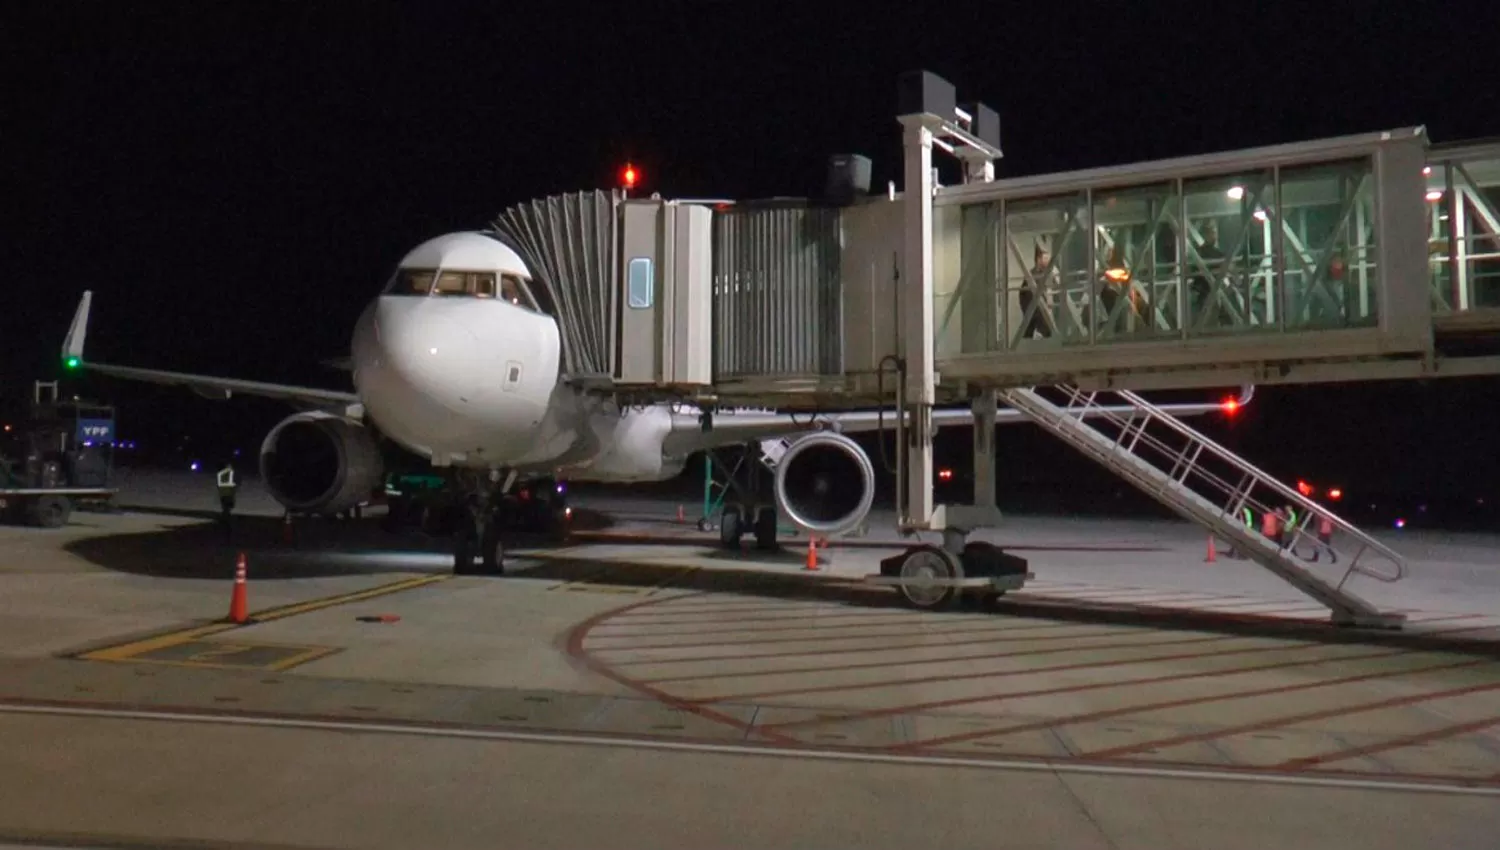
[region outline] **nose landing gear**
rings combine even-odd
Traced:
[[[503,476],[493,471],[488,477],[466,473],[458,474],[455,486],[467,494],[458,513],[454,545],[454,571],[456,575],[500,575],[504,573],[505,535],[511,532],[538,535],[550,540],[562,540],[567,533],[570,514],[565,486],[550,478],[534,480],[517,490],[515,473]]]

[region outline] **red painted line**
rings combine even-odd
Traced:
[[[720,629],[655,631],[624,634],[590,634],[591,647],[595,649],[613,649],[618,647],[593,647],[594,641],[607,640],[631,640],[649,637],[694,637],[733,634],[769,632],[785,633],[789,631],[816,631],[820,633],[841,630],[899,626],[903,625],[916,626],[946,624],[937,619],[918,621],[913,618],[901,618],[885,620],[873,619],[864,622],[840,623],[829,625],[819,625],[816,617],[808,617],[805,625],[793,625],[734,627]],[[954,621],[950,620],[947,624],[951,625]]]
[[[1220,678],[1270,670],[1278,670],[1404,654],[1412,651],[1402,649],[1361,655],[1353,655],[1256,665],[1225,671],[1202,671],[1099,683],[1091,683],[1030,691],[1015,691],[971,697],[896,706],[847,714],[774,724],[767,728],[787,729],[878,718],[951,707],[1032,697],[1074,693],[1120,687],[1169,683],[1199,679]],[[1324,644],[1307,644],[1300,648],[1322,648]]]
[[[1460,620],[1466,620],[1491,616],[1487,614],[1468,613],[1466,614],[1457,614],[1426,618],[1419,620],[1412,620],[1408,617],[1408,624],[1423,624],[1437,622],[1444,622]]]
[[[785,658],[903,651],[927,649],[947,649],[952,647],[1025,641],[1075,640],[1099,633],[1096,628],[1092,632],[1057,635],[1006,637],[985,637],[954,641],[946,641],[940,644],[918,644],[900,643],[869,647],[858,647],[838,649],[815,649],[736,655],[713,655],[682,658],[611,661],[614,666],[653,665],[717,662],[757,659]],[[1001,634],[1022,629],[974,629],[943,632],[928,632],[924,634],[942,637],[958,634],[975,633]],[[1073,624],[1055,624],[1052,628],[1078,627]],[[1103,634],[1129,634],[1128,630],[1122,629],[1117,632]],[[684,644],[681,648],[697,648]]]
[[[1074,589],[1062,588],[1064,589],[1044,591],[1050,596],[1057,598],[1086,598],[1090,597],[1107,598],[1114,598],[1143,595],[1148,596],[1160,596],[1165,598],[1178,597],[1223,598],[1223,594],[1217,594],[1192,591],[1175,591],[1169,588],[1102,589],[1098,588],[1080,588]]]
[[[1285,647],[1251,647],[1111,660],[1086,662],[1054,666],[978,673],[940,675],[843,685],[828,685],[754,693],[744,693],[692,699],[695,704],[709,704],[719,702],[739,702],[799,695],[848,692],[915,685],[1003,678],[1184,660],[1190,660],[1260,653],[1273,653],[1304,650],[1319,643]],[[1232,675],[1239,671],[1231,670],[1222,673]],[[1113,686],[1122,686],[1133,682],[1123,682]]]
[[[597,674],[667,705],[717,723],[724,724],[748,734],[754,732],[769,740],[779,743],[796,743],[793,739],[772,731],[756,729],[754,725],[729,715],[689,703],[625,675],[593,657],[584,647],[589,631],[596,625],[622,611],[633,610],[650,605],[660,604],[660,600],[648,599],[610,611],[601,612],[570,629],[566,637],[565,646],[569,656]]]
[[[1456,667],[1471,666],[1484,663],[1484,659],[1474,659],[1435,667],[1374,672],[1318,681],[1243,690],[1198,697],[1191,697],[1077,714],[1002,728],[977,731],[906,743],[894,749],[923,749],[948,744],[1083,723],[1088,723],[1167,709],[1201,705],[1255,697],[1281,695],[1334,686],[1371,681],[1451,666]],[[1335,660],[1367,660],[1406,654],[1406,649]],[[1304,665],[1320,662],[1298,662]]]
[[[854,635],[846,635],[822,639],[828,641],[841,641],[909,637],[920,635],[941,636],[978,633],[999,634],[1045,628],[1064,628],[1071,624],[1047,624],[1038,626],[1014,627],[996,626],[953,629],[924,629],[919,631],[910,628],[901,631]],[[711,647],[730,647],[795,643],[803,644],[818,641],[818,638],[800,637],[785,638],[768,638],[740,641],[702,642],[689,642],[635,646],[614,646],[598,647],[596,651],[607,652],[629,652],[664,649],[693,649]]]
[[[700,606],[688,607],[670,606],[670,610],[664,614],[652,613],[623,615],[615,619],[621,622],[634,625],[643,624],[672,624],[683,620],[700,619],[711,619],[724,616],[735,616],[748,614],[846,610],[848,609],[835,603],[821,602],[810,602],[802,603],[791,602],[777,605],[727,606],[715,609]]]
[[[842,610],[823,613],[801,612],[785,616],[767,617],[748,617],[744,618],[722,617],[672,623],[668,622],[618,623],[601,624],[613,628],[634,628],[638,626],[685,626],[753,623],[793,623],[816,619],[820,620],[861,618],[867,620],[884,616],[888,620],[892,618],[892,612],[888,610],[874,609],[864,610]],[[919,613],[901,616],[898,611],[897,618],[907,623],[951,621],[951,618],[922,617]],[[597,635],[598,639],[607,635]]]
[[[1431,700],[1477,693],[1500,690],[1500,682],[1483,685],[1474,685],[1416,695],[1410,695],[1350,706],[1291,715],[1223,729],[1212,732],[1180,736],[1142,744],[1124,746],[1082,754],[1087,757],[1112,758],[1167,746],[1211,740],[1231,735],[1269,730],[1296,723],[1336,718],[1389,708],[1408,706]],[[1474,662],[1457,662],[1429,668],[1403,671],[1407,673],[1417,673],[1471,666]]]
[[[1429,636],[1442,636],[1459,634],[1471,632],[1481,632],[1500,629],[1500,625],[1487,624],[1480,626],[1475,626],[1441,629],[1417,632],[1414,634]]]
[[[816,673],[841,672],[852,670],[953,663],[971,661],[1049,655],[1092,650],[1104,650],[1169,645],[1203,643],[1230,640],[1233,636],[1210,636],[1130,643],[1106,642],[1108,643],[1023,650],[1007,652],[949,656],[937,658],[900,661],[883,661],[814,667],[790,668],[762,671],[717,673],[657,678],[644,680],[652,684],[672,682],[700,681],[725,678],[736,679]]]
[[[1452,725],[1417,735],[1407,736],[1390,741],[1284,762],[1272,767],[1283,770],[1300,770],[1313,765],[1363,756],[1442,740],[1500,725],[1500,716],[1494,716],[1480,720]],[[1493,779],[1500,779],[1499,774]]]
[[[652,735],[582,730],[558,727],[475,723],[354,715],[215,708],[188,705],[19,698],[0,696],[0,704],[21,707],[145,712],[142,722],[169,721],[174,718],[150,716],[158,712],[190,717],[324,722],[356,727],[365,726],[382,730],[404,727],[418,733],[428,730],[444,730],[485,732],[495,730],[529,733],[554,733],[609,742],[625,741],[654,742],[667,738],[713,745],[726,743],[721,739],[710,737]],[[1436,774],[1354,771],[1321,771],[1314,769],[1301,774],[1334,778],[1356,777],[1373,782],[1405,783],[1416,782],[1454,788],[1487,787],[1500,781],[1500,775],[1486,779],[1474,779]],[[889,753],[893,748],[880,747],[795,744],[795,751],[823,753]],[[1007,763],[1022,762],[1039,765],[1066,763],[1108,766],[1114,763],[1072,758],[1048,758],[1007,754],[1001,760]],[[1215,765],[1207,766],[1222,773],[1275,776],[1286,772],[1253,765]],[[986,754],[958,752],[942,753],[943,758],[980,765],[993,764],[997,759]],[[772,752],[785,752],[788,747],[759,741],[745,741],[738,746]],[[1201,771],[1205,764],[1162,760],[1153,766]]]

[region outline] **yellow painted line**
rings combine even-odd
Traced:
[[[262,623],[311,612],[352,602],[356,602],[426,586],[451,579],[452,575],[433,575],[416,577],[345,594],[317,599],[271,609],[251,615],[247,624]]]
[[[450,574],[410,578],[362,590],[274,608],[251,615],[245,624],[219,623],[194,627],[85,653],[77,656],[84,660],[107,661],[126,661],[140,655],[192,641],[207,636],[246,626],[272,621],[348,603],[361,601],[433,584],[450,579]],[[235,669],[247,669],[241,666]]]
[[[617,587],[599,584],[582,583],[564,585],[559,588],[552,588],[573,592],[586,592],[627,595],[641,595],[647,592],[647,588],[625,587]]]
[[[78,656],[85,660],[108,661],[126,661],[135,656],[193,641],[199,638],[233,629],[237,625],[228,623],[203,626],[182,630],[146,639],[97,650]]]
[[[339,648],[331,647],[309,647],[305,652],[271,664],[261,669],[277,672],[286,670],[338,652]]]

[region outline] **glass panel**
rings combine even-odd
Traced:
[[[649,258],[634,258],[629,261],[628,272],[628,306],[633,309],[644,309],[652,306],[653,287],[652,262]]]
[[[1458,309],[1491,308],[1500,307],[1500,159],[1481,159],[1454,164],[1453,185],[1456,201],[1450,211],[1458,220],[1451,222],[1457,260],[1456,270],[1459,280],[1455,288],[1462,300]]]
[[[966,205],[955,211],[951,208],[938,208],[934,217],[934,272],[957,281],[949,294],[941,276],[935,281],[934,304],[935,341],[938,357],[996,351],[1000,325],[996,282],[999,278],[996,265],[1001,259],[997,247],[1000,203]],[[958,244],[955,249],[943,228],[958,228]],[[957,252],[952,256],[943,256],[943,249]]]
[[[1378,314],[1378,271],[1376,267],[1374,215],[1375,183],[1368,158],[1284,169],[1280,172],[1283,219],[1284,322],[1288,330],[1367,326],[1374,323]]]
[[[1427,207],[1427,227],[1429,274],[1432,297],[1432,309],[1435,315],[1443,315],[1462,308],[1458,305],[1463,300],[1455,286],[1450,259],[1453,238],[1448,193],[1449,188],[1448,169],[1446,163],[1439,162],[1423,167]]]
[[[469,295],[468,282],[469,275],[463,272],[443,271],[439,277],[434,290],[435,294],[444,296],[455,295]]]
[[[1095,298],[1095,335],[1098,340],[1159,337],[1180,332],[1178,293],[1181,289],[1176,222],[1181,210],[1175,181],[1145,186],[1105,190],[1093,194]]]
[[[1194,179],[1183,183],[1183,197],[1186,225],[1183,239],[1188,327],[1188,334],[1196,336],[1275,329],[1278,295],[1272,251],[1273,242],[1272,223],[1277,217],[1272,171],[1268,170]]]
[[[399,269],[387,289],[386,294],[427,296],[431,292],[435,271],[426,269]]]
[[[1090,342],[1089,316],[1093,287],[1089,266],[1088,209],[1084,192],[1062,196],[1008,201],[1005,206],[1002,304],[1004,349],[1011,350]]]

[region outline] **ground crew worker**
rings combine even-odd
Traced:
[[[1241,514],[1248,532],[1253,533],[1254,529],[1254,521],[1253,512],[1251,508],[1247,506],[1242,508]],[[1236,559],[1247,559],[1247,555],[1241,551],[1239,547],[1232,547],[1229,553],[1229,557]]]
[[[1276,510],[1269,510],[1264,513],[1262,517],[1262,534],[1270,540],[1279,544],[1281,536],[1281,522],[1280,509]]]
[[[221,518],[227,529],[235,505],[237,489],[237,482],[235,472],[231,462],[226,462],[216,475],[218,493],[221,507]]]
[[[1333,525],[1331,518],[1328,514],[1318,516],[1318,523],[1316,532],[1318,543],[1313,550],[1312,561],[1318,561],[1320,549],[1328,554],[1330,563],[1337,563],[1337,554],[1331,544]]]

